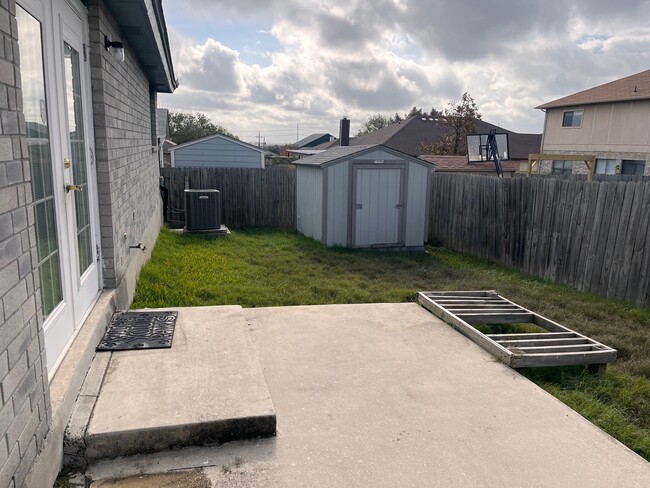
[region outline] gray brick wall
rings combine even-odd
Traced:
[[[155,96],[143,71],[139,68],[138,61],[121,35],[112,16],[100,0],[88,0],[91,52],[90,57],[93,94],[96,157],[100,212],[101,241],[104,271],[104,285],[109,288],[116,287],[123,278],[136,251],[129,249],[129,245],[135,245],[142,241],[144,231],[160,207],[157,154],[151,137],[155,132]],[[105,34],[112,40],[121,40],[125,45],[126,62],[121,63],[103,48]]]
[[[45,356],[38,274],[36,268],[36,246],[30,172],[26,142],[22,103],[15,11],[15,0],[2,0],[0,4],[0,404],[0,487],[20,487],[41,447],[51,421],[51,413]]]

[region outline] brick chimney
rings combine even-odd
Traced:
[[[343,117],[340,121],[339,144],[339,146],[349,146],[350,130],[350,121],[347,117]]]

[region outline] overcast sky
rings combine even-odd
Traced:
[[[165,0],[164,7],[176,76],[181,84],[173,95],[159,95],[159,107],[203,112],[248,142],[254,142],[259,131],[267,143],[295,142],[298,128],[300,138],[315,132],[329,132],[338,136],[338,121],[344,114],[351,119],[353,134],[369,115],[407,112],[412,106],[442,109],[468,89],[485,120],[517,132],[541,132],[544,116],[535,106],[560,97],[650,68],[650,0],[191,0]]]

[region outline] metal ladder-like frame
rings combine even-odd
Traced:
[[[514,368],[549,366],[588,365],[595,372],[603,373],[607,364],[616,360],[617,351],[592,339],[520,306],[500,296],[494,291],[445,291],[441,292],[418,292],[418,303],[508,365]],[[548,331],[544,333],[483,334],[471,324],[514,324],[516,323],[532,323]]]

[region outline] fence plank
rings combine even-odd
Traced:
[[[580,177],[564,180],[554,177],[544,177],[504,179],[471,175],[433,173],[429,236],[430,242],[438,242],[452,249],[486,258],[557,283],[565,284],[575,288],[650,306],[650,208],[650,181],[646,178],[600,178],[591,183]]]
[[[295,228],[295,216],[296,170],[291,167],[270,167],[263,169],[222,168],[162,168],[162,176],[169,195],[168,206],[165,212],[169,227],[180,228],[184,226],[184,189],[216,189],[221,192],[222,212],[222,222],[229,227],[260,226]]]

